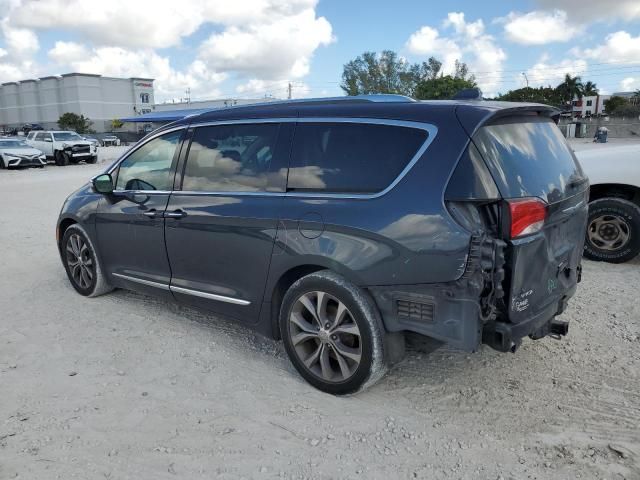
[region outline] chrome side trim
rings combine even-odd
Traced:
[[[300,198],[331,199],[373,199],[381,197],[393,189],[408,173],[426,151],[437,135],[438,129],[435,125],[419,122],[374,118],[352,117],[313,117],[293,118],[286,117],[282,118],[245,119],[233,120],[225,120],[190,124],[191,127],[213,126],[220,125],[265,123],[282,123],[286,122],[309,123],[361,123],[396,126],[420,129],[428,132],[427,139],[414,155],[397,177],[382,191],[368,194],[346,193],[299,192],[212,192],[174,191],[172,195],[201,195],[224,196],[272,196]]]
[[[245,300],[204,292],[171,285],[169,288],[172,292],[195,296],[207,299],[229,303],[245,306],[249,305],[251,302]]]
[[[169,290],[170,289],[169,285],[161,283],[129,276],[117,273],[112,273],[113,276],[126,280],[137,283],[165,290]]]

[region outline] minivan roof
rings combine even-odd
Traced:
[[[470,133],[492,117],[522,113],[534,113],[545,116],[553,116],[558,110],[543,104],[476,100],[429,100],[419,101],[402,95],[362,95],[326,98],[302,99],[270,102],[213,109],[188,116],[159,129],[194,123],[205,123],[228,120],[278,118],[314,117],[323,118],[329,117],[376,118],[432,123],[436,125],[456,115]]]

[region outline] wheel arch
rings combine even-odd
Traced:
[[[621,198],[632,202],[639,206],[640,206],[640,187],[633,185],[617,183],[604,183],[602,184],[597,184],[591,185],[589,200],[591,202],[604,198]]]
[[[78,221],[71,217],[66,217],[59,221],[57,228],[56,237],[57,244],[59,249],[63,238],[66,231],[71,225],[79,223]]]

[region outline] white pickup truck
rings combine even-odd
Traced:
[[[575,154],[591,183],[588,226],[584,254],[586,258],[614,263],[621,263],[631,260],[640,253],[640,144],[615,145],[607,144],[594,144],[588,148],[576,148]]]
[[[95,163],[97,160],[97,146],[90,141],[84,139],[75,132],[67,131],[31,131],[27,136],[26,143],[32,147],[42,151],[46,155],[48,159],[53,159],[57,165],[62,166],[72,163],[78,163],[83,160],[87,163]]]

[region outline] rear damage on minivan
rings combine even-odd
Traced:
[[[444,194],[444,203],[453,220],[468,232],[471,238],[468,255],[457,281],[440,284],[375,289],[372,293],[379,301],[387,328],[392,331],[408,330],[424,334],[465,350],[475,351],[482,342],[502,352],[515,351],[524,337],[539,339],[549,335],[560,336],[568,333],[568,323],[555,318],[565,310],[581,276],[581,262],[588,210],[588,181],[558,128],[550,117],[551,108],[502,110],[482,120],[472,130],[465,124],[463,111],[457,116],[470,139],[450,178]]]

